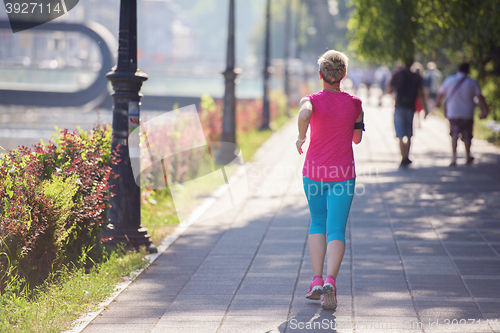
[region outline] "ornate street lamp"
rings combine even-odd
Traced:
[[[284,73],[284,94],[285,92],[287,102],[286,107],[286,113],[288,117],[291,117],[290,106],[290,93],[289,70],[290,51],[291,29],[291,0],[287,0],[286,5],[286,11],[285,34],[285,50]]]
[[[238,73],[235,70],[235,0],[229,0],[229,17],[228,32],[227,55],[227,64],[226,69],[223,74],[225,78],[225,93],[224,98],[223,121],[221,142],[227,142],[236,143],[236,131],[235,110],[236,106],[235,87],[235,81]]]
[[[108,201],[111,206],[107,214],[109,228],[106,232],[106,236],[113,238],[106,243],[113,246],[122,243],[128,248],[137,249],[142,246],[146,247],[151,254],[158,251],[152,243],[146,229],[141,227],[140,187],[136,185],[131,165],[128,146],[129,127],[136,127],[139,116],[139,109],[141,96],[140,91],[143,82],[147,80],[148,76],[137,68],[137,0],[121,0],[120,7],[118,62],[116,68],[107,75],[107,79],[111,82],[115,92],[112,96],[114,100],[112,128],[113,132],[112,147],[113,152],[119,144],[119,163],[112,166],[113,173],[119,176],[109,182],[114,186],[112,190],[116,195]]]
[[[236,110],[235,81],[237,76],[237,72],[235,68],[235,0],[229,0],[228,40],[227,45],[227,62],[226,69],[223,73],[225,80],[225,91],[224,100],[223,119],[221,139],[221,143],[236,143]],[[233,145],[222,144],[216,159],[218,165],[226,165],[236,158],[236,154]]]
[[[261,126],[259,130],[265,130],[270,128],[270,113],[269,96],[270,60],[270,0],[267,0],[266,19],[266,25],[265,48],[265,55],[263,75],[264,81],[263,106],[263,117]]]

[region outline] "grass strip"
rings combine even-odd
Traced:
[[[83,313],[96,310],[98,303],[103,301],[113,293],[117,284],[132,272],[138,269],[144,268],[147,263],[144,252],[140,253],[133,252],[125,253],[116,251],[111,254],[106,262],[97,265],[86,275],[84,269],[72,271],[68,269],[58,273],[58,277],[46,282],[43,286],[30,293],[24,292],[8,292],[0,296],[0,332],[7,332],[14,333],[21,332],[25,333],[36,332],[40,333],[49,332],[60,332],[70,328],[71,324]]]

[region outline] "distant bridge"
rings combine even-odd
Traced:
[[[80,107],[90,104],[96,106],[105,100],[108,95],[106,74],[110,71],[114,63],[113,55],[116,51],[116,39],[105,27],[95,22],[90,22],[85,24],[59,23],[49,22],[44,24],[31,28],[32,31],[51,31],[74,32],[80,33],[87,36],[96,43],[100,51],[102,59],[101,68],[93,83],[86,88],[78,91],[72,92],[21,90],[0,89],[0,104],[7,105],[31,105],[41,107]],[[8,20],[0,20],[0,29],[11,30],[11,26]],[[30,24],[27,22],[15,22],[19,28],[24,24]]]

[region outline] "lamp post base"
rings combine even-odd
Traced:
[[[130,250],[138,250],[144,247],[148,253],[157,253],[158,251],[157,247],[150,242],[150,236],[147,232],[147,228],[140,228],[138,229],[118,229],[120,230],[113,229],[106,231],[108,232],[103,233],[103,237],[112,238],[105,243],[106,246],[115,247],[123,245],[125,249]]]

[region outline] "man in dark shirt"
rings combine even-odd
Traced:
[[[423,93],[422,80],[419,75],[410,71],[413,60],[405,61],[404,68],[393,75],[389,86],[388,93],[396,92],[396,98],[394,121],[396,135],[399,139],[400,150],[402,159],[400,166],[406,167],[413,162],[409,158],[409,154],[411,143],[411,138],[413,134],[413,119],[415,111],[415,102],[417,97],[419,97],[425,109],[426,115],[429,113],[426,100]]]

